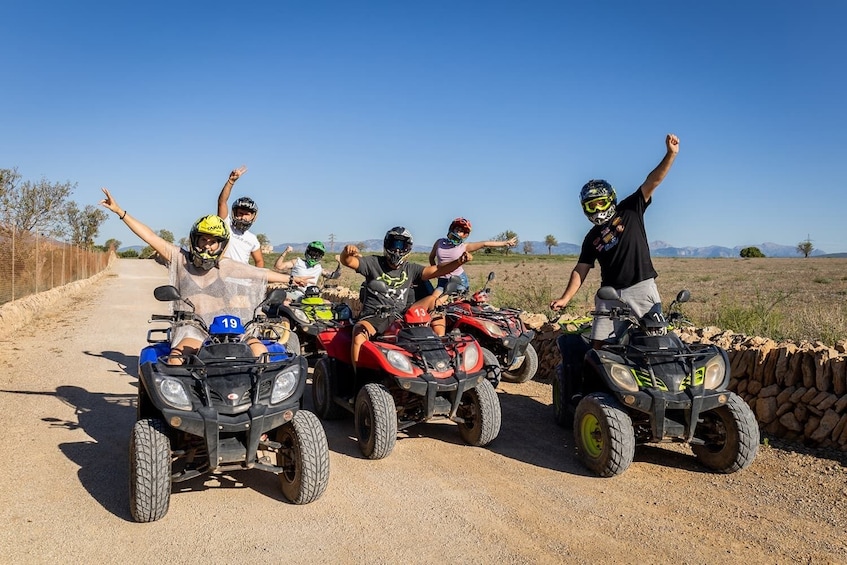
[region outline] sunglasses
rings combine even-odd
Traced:
[[[601,197],[599,198],[593,199],[586,202],[583,205],[585,212],[590,213],[601,212],[606,210],[610,208],[613,202],[610,197]]]

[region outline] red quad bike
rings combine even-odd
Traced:
[[[312,391],[315,413],[322,419],[339,419],[351,411],[354,415],[356,433],[362,454],[371,459],[386,458],[393,450],[398,432],[419,423],[446,417],[457,423],[461,437],[469,445],[484,446],[492,442],[498,435],[501,423],[501,409],[498,396],[490,382],[485,378],[482,349],[473,337],[454,332],[442,337],[435,334],[429,325],[431,318],[426,308],[412,307],[402,317],[398,317],[384,334],[373,338],[362,345],[357,370],[355,374],[350,361],[353,323],[344,319],[327,325],[318,336],[327,354],[317,361],[312,376]],[[383,281],[371,281],[368,288],[381,293],[388,291]]]
[[[494,272],[490,272],[483,290],[476,292],[469,298],[461,298],[445,305],[444,309],[447,331],[457,330],[464,334],[473,335],[482,347],[486,366],[499,366],[502,370],[500,377],[507,382],[522,383],[533,378],[538,368],[538,355],[531,343],[535,335],[534,331],[527,329],[520,318],[521,310],[512,308],[496,308],[489,304],[490,284],[494,277]]]

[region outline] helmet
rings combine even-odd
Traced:
[[[209,215],[201,218],[196,221],[191,228],[189,237],[190,247],[190,257],[193,265],[199,269],[208,270],[217,265],[222,256],[230,237],[230,230],[226,223],[218,215]],[[214,237],[221,243],[216,251],[207,250],[199,245],[199,240],[202,235]]]
[[[605,180],[595,179],[597,180],[591,180],[583,186],[580,192],[580,201],[583,211],[589,220],[596,225],[601,225],[607,222],[615,215],[617,199],[615,189]]]
[[[471,223],[466,218],[458,217],[451,222],[448,232],[448,238],[454,245],[460,245],[471,231]],[[463,238],[457,233],[460,229],[467,234]]]
[[[326,250],[323,243],[319,241],[313,241],[308,244],[305,251],[305,261],[308,267],[313,267],[322,260]]]
[[[304,292],[305,297],[310,298],[314,298],[320,296],[320,287],[313,285],[309,285],[311,286],[307,286]]]
[[[255,215],[258,213],[258,207],[254,201],[248,197],[241,197],[233,202],[232,209],[233,218],[232,220],[232,224],[237,230],[244,231],[251,227],[255,219]],[[237,208],[240,208],[252,212],[254,216],[250,221],[235,218],[235,212]]]
[[[405,259],[411,251],[413,244],[412,234],[405,228],[401,226],[395,226],[388,231],[384,238],[384,256],[391,268],[394,269],[399,268],[405,261]]]

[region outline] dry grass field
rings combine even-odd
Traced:
[[[680,289],[687,288],[693,299],[683,307],[683,311],[696,326],[713,326],[741,333],[797,342],[819,340],[829,345],[847,338],[847,259],[830,258],[695,259],[691,258],[653,258],[658,275],[657,283],[665,305],[669,305]],[[481,288],[489,271],[494,271],[496,277],[492,287],[492,301],[497,305],[518,307],[530,312],[553,315],[546,305],[563,291],[576,259],[571,256],[504,255],[477,253],[466,267],[474,290]],[[599,286],[599,269],[595,268],[566,312],[574,317],[585,315],[593,307],[593,295]],[[346,267],[339,284],[355,290],[363,278]],[[426,264],[426,254],[413,254],[412,261]],[[331,269],[336,265],[330,260],[324,266]]]

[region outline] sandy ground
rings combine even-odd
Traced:
[[[0,563],[232,563],[240,561],[327,563],[717,563],[847,563],[847,473],[844,459],[838,454],[806,453],[788,447],[762,446],[757,460],[745,472],[720,476],[701,469],[685,446],[641,447],[631,468],[614,480],[589,476],[575,458],[571,433],[553,425],[549,385],[533,382],[499,388],[504,423],[499,438],[487,449],[465,446],[452,423],[419,425],[400,435],[394,452],[382,462],[363,459],[353,438],[351,419],[325,423],[332,459],[330,484],[322,498],[306,506],[284,503],[275,477],[257,470],[195,479],[174,492],[166,518],[151,524],[133,524],[128,511],[128,438],[134,419],[137,354],[145,343],[148,315],[165,309],[152,298],[152,288],[166,281],[165,270],[151,261],[120,260],[111,273],[2,343],[0,368]]]

